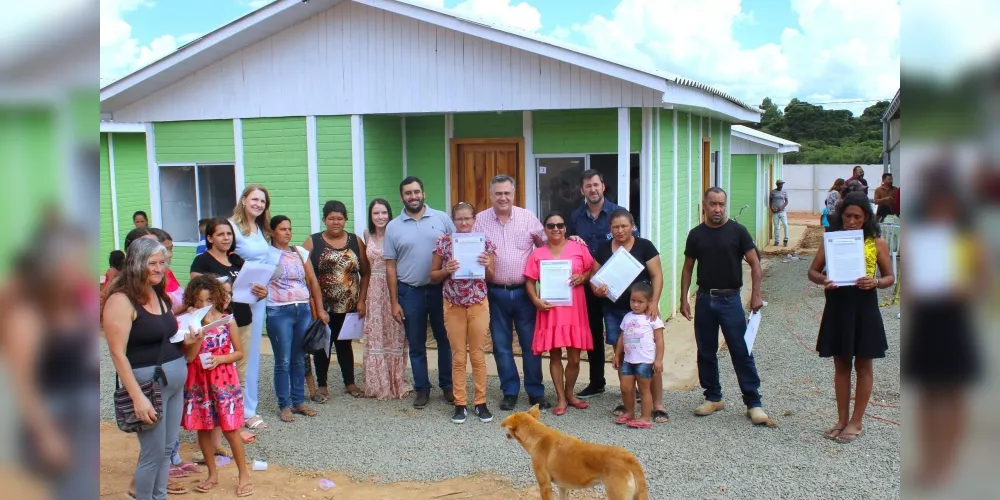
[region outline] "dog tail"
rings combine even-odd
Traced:
[[[635,491],[634,500],[649,500],[648,491],[644,473],[640,464],[636,463],[632,471],[633,480],[636,486]]]

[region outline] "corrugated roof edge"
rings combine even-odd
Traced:
[[[900,108],[900,89],[898,89],[896,93],[889,106],[885,112],[882,117],[882,121],[889,121],[896,113]]]

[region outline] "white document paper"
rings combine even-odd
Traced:
[[[233,292],[233,301],[238,303],[253,304],[257,303],[260,299],[253,295],[252,290],[254,284],[267,285],[271,279],[276,267],[275,265],[255,263],[256,262],[245,262],[241,269],[232,286]]]
[[[926,226],[909,226],[906,235],[906,244],[909,249],[918,249],[921,255],[934,257],[906,262],[907,291],[923,297],[938,296],[949,293],[958,285],[957,278],[959,274],[956,264],[958,260],[955,254],[956,231],[952,228],[940,225],[930,225]]]
[[[343,324],[337,336],[337,340],[352,340],[361,339],[362,337],[364,325],[364,319],[359,317],[357,313],[347,313]]]
[[[212,308],[211,304],[200,309],[187,313],[176,316],[178,328],[177,332],[169,339],[171,343],[175,343],[183,341],[185,335],[189,330],[189,326],[193,326],[200,329],[202,320]]]
[[[485,267],[478,262],[480,255],[485,252],[485,245],[486,239],[484,233],[452,233],[452,240],[453,258],[459,262],[460,266],[458,270],[453,274],[452,278],[457,280],[480,279],[485,279]]]
[[[760,324],[761,316],[760,310],[755,312],[752,312],[747,324],[745,336],[744,336],[748,351],[748,353],[752,353],[753,348]]]
[[[204,332],[208,332],[212,330],[229,324],[233,317],[232,315],[226,315],[202,327]]]
[[[632,283],[645,267],[627,251],[624,247],[620,247],[590,280],[597,286],[604,285],[608,286],[608,297],[613,301],[617,301],[621,295],[625,293]]]
[[[849,231],[837,231],[824,233],[824,248],[828,279],[838,286],[854,286],[858,278],[865,276],[866,272],[864,249],[864,236],[862,230],[851,230]]]
[[[539,298],[544,301],[548,302],[554,306],[567,306],[572,305],[572,288],[569,283],[572,275],[572,262],[569,260],[544,260],[540,262]]]

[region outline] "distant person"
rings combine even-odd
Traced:
[[[198,244],[196,248],[196,256],[206,252],[208,248],[206,241],[206,235],[205,233],[208,222],[212,219],[204,218],[199,221],[199,240]]]
[[[859,166],[855,166],[852,172],[852,176],[845,181],[849,184],[853,181],[856,181],[863,185],[863,191],[866,196],[868,195],[868,182],[864,177],[865,173],[863,167]]]
[[[769,200],[770,209],[773,215],[773,235],[776,247],[780,244],[778,239],[780,230],[783,226],[784,232],[783,246],[787,248],[789,239],[788,230],[788,225],[786,209],[788,202],[788,198],[787,194],[783,189],[784,181],[780,179],[775,182],[776,188],[770,191]]]
[[[897,205],[898,189],[893,184],[893,177],[891,173],[884,173],[882,176],[882,184],[874,191],[874,202],[878,207],[876,216],[880,222],[890,215],[898,215]]]
[[[102,292],[118,274],[120,272],[125,259],[125,253],[120,250],[113,250],[109,255],[109,267],[105,273],[103,281],[101,285]]]
[[[830,227],[829,216],[835,212],[837,205],[842,197],[842,193],[846,182],[843,178],[837,178],[834,182],[827,194],[825,201],[825,206],[822,214],[821,221],[824,228]]]
[[[768,417],[763,409],[759,390],[760,380],[753,357],[744,340],[747,325],[745,312],[740,297],[742,285],[742,261],[746,260],[751,269],[752,288],[750,306],[754,312],[763,306],[761,291],[762,272],[753,240],[746,228],[726,216],[727,193],[719,187],[712,187],[705,192],[702,205],[707,219],[689,232],[684,252],[685,260],[682,272],[680,310],[682,315],[689,320],[694,320],[699,380],[704,390],[705,402],[694,410],[697,416],[707,416],[724,409],[718,362],[718,332],[721,327],[734,367],[749,417],[755,425],[767,423]],[[697,280],[698,289],[694,316],[691,311],[688,296],[695,263],[698,263]]]
[[[148,228],[148,216],[145,211],[135,211],[132,218],[135,228]]]

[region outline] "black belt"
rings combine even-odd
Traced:
[[[740,289],[737,288],[733,289],[699,289],[697,293],[702,293],[707,294],[713,297],[726,297],[738,294],[740,293]]]
[[[434,283],[427,283],[429,284],[419,286],[411,285],[401,281],[398,281],[398,283],[414,289],[422,289],[426,288],[439,287],[443,285],[440,283],[436,284]]]
[[[488,284],[489,287],[496,288],[501,288],[510,291],[521,289],[525,289],[525,283],[521,283],[519,284],[508,285],[494,284]]]

